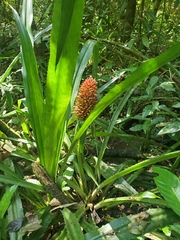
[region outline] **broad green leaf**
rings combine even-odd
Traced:
[[[17,188],[17,185],[13,185],[15,186],[12,186],[9,188],[7,190],[4,194],[0,201],[0,219],[4,217],[4,215],[7,210],[9,206],[13,195]]]
[[[158,135],[160,135],[172,133],[179,132],[180,130],[180,122],[176,121],[177,122],[169,123],[163,128],[158,132]]]
[[[129,129],[131,131],[141,131],[143,129],[143,125],[142,124],[138,124],[134,126]]]
[[[75,215],[75,214],[72,213],[69,209],[65,208],[62,211],[62,212],[66,226],[68,235],[70,239],[77,240],[83,240],[85,239],[83,234],[81,230],[81,227],[78,220]]]
[[[160,84],[161,87],[167,91],[172,91],[176,92],[175,88],[173,86],[172,82],[164,82]]]
[[[11,198],[11,203],[8,209],[8,213],[7,216],[8,222],[10,222],[16,219],[23,218],[24,216],[22,203],[17,189],[14,193],[12,200]],[[9,233],[10,237],[10,239],[17,239],[22,240],[21,232],[17,231],[19,232],[11,232]],[[15,171],[14,164],[11,159],[6,159],[4,162],[5,165],[8,166],[11,171]],[[15,180],[13,184],[14,185],[16,184],[18,186],[19,186],[19,182],[18,184]],[[6,186],[6,190],[8,191],[9,187],[10,186]],[[5,179],[7,176],[6,172],[4,175]],[[1,183],[1,179],[0,181]]]
[[[54,178],[56,174],[57,166],[59,159],[61,147],[66,127],[66,118],[71,96],[73,77],[77,58],[80,33],[84,3],[84,0],[67,0],[65,1],[55,0],[54,5],[53,20],[51,37],[50,44],[50,58],[48,68],[46,87],[46,99],[44,115],[44,158],[40,159],[42,165],[44,165],[50,176]]]
[[[145,134],[150,130],[151,122],[151,120],[149,119],[147,120],[143,123],[143,130]]]
[[[153,96],[154,88],[159,78],[157,77],[159,76],[154,76],[149,80],[148,87],[147,85],[146,91],[149,97],[152,98]]]
[[[158,76],[155,76],[151,77],[151,78],[149,82],[149,84],[151,87],[155,87],[154,86],[158,81],[159,77],[158,79]]]
[[[142,118],[149,116],[147,115],[152,115],[154,112],[154,107],[151,105],[147,105],[143,110],[142,114]]]
[[[160,175],[154,178],[154,179],[159,191],[164,198],[165,200],[168,204],[174,211],[174,212],[180,216],[180,181],[176,175],[172,173],[165,169],[153,166],[153,171],[159,174]]]
[[[159,102],[157,101],[153,101],[151,105],[147,105],[143,110],[142,114],[142,118],[144,118],[150,115],[153,115],[154,111],[157,110],[158,110]]]
[[[148,35],[143,35],[142,38],[142,42],[145,47],[149,48],[149,40],[147,36]]]
[[[151,125],[155,125],[161,122],[165,121],[165,117],[157,117],[152,120],[151,121]]]
[[[176,108],[180,108],[180,102],[175,102],[172,107]]]

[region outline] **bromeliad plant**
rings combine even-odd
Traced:
[[[124,166],[120,165],[116,168],[110,168],[102,161],[109,137],[111,136],[116,121],[120,113],[137,85],[159,68],[168,62],[180,55],[180,43],[178,43],[159,56],[146,62],[141,65],[122,82],[116,85],[101,99],[97,102],[97,88],[96,81],[92,78],[85,80],[78,91],[82,75],[93,49],[96,54],[96,41],[86,41],[78,57],[79,43],[84,4],[84,0],[54,0],[53,20],[50,43],[50,57],[47,72],[47,77],[45,91],[43,91],[38,72],[37,63],[33,47],[33,37],[31,32],[32,14],[32,1],[23,1],[23,9],[21,19],[13,8],[14,16],[18,27],[21,43],[21,53],[23,78],[26,101],[29,119],[32,127],[37,148],[40,165],[43,166],[48,175],[45,180],[50,182],[46,190],[51,191],[52,185],[58,195],[58,189],[62,189],[67,197],[62,199],[62,193],[59,197],[66,206],[70,206],[74,204],[74,208],[79,210],[74,214],[67,208],[62,209],[62,214],[66,225],[63,231],[58,232],[57,239],[64,239],[67,235],[72,239],[93,239],[93,237],[98,237],[95,239],[102,239],[103,231],[95,231],[96,227],[92,228],[86,220],[81,218],[84,212],[89,209],[96,211],[101,208],[106,208],[116,206],[121,203],[127,202],[132,203],[157,204],[160,206],[167,206],[165,202],[154,197],[150,201],[148,197],[140,196],[134,196],[137,192],[127,187],[130,197],[110,198],[106,199],[110,188],[115,182],[120,185],[124,181],[122,177],[133,172],[137,172],[142,169],[156,163],[179,156],[179,151],[148,159],[122,170]],[[84,152],[84,147],[86,134],[92,137],[103,136],[104,140],[96,157],[91,163],[85,161]],[[129,217],[121,221],[126,221],[124,228],[129,235],[126,239],[133,239],[134,235],[145,233],[154,230],[153,224],[158,221],[154,217],[155,213],[150,210],[142,219],[152,218],[152,224],[145,224],[151,226],[144,230],[140,229],[134,233],[133,219]],[[100,113],[124,92],[125,94],[120,102],[109,123],[107,123],[98,117]],[[75,135],[72,138],[68,132],[68,127],[71,123],[75,124],[75,120],[71,117],[71,111],[79,118]],[[95,126],[93,123],[100,126],[104,125],[106,129],[105,133],[95,132]],[[83,228],[90,232],[90,234],[83,235],[79,223],[81,219]],[[63,143],[65,143],[67,151],[64,159],[61,155]],[[50,223],[52,218],[48,210],[44,213],[44,217],[48,218]],[[114,231],[120,229],[121,219],[118,224],[112,225]],[[167,219],[169,214],[175,218],[175,216],[162,210],[161,214]],[[141,214],[137,218],[140,225],[146,221],[142,220]],[[126,137],[119,131],[116,136]],[[37,237],[41,236],[43,230],[39,230]],[[91,131],[86,132],[92,123]],[[118,237],[123,238],[120,231]],[[112,82],[119,78],[119,74]],[[162,226],[170,222],[165,221]],[[97,74],[95,70],[93,77]],[[103,85],[103,90],[107,87]],[[44,171],[42,175],[47,175]],[[47,221],[44,221],[44,227]],[[53,182],[57,182],[53,186]]]
[[[13,8],[13,11],[19,31],[21,42],[21,48],[23,68],[23,79],[26,98],[26,104],[28,108],[29,116],[33,130],[37,146],[40,163],[45,168],[52,179],[55,179],[62,144],[67,124],[67,119],[73,83],[73,79],[78,51],[81,26],[84,3],[84,0],[79,1],[55,1],[54,4],[53,23],[51,35],[50,48],[50,56],[47,75],[45,94],[43,96],[43,91],[38,72],[37,63],[33,47],[33,40],[31,32],[32,14],[32,1],[28,2],[24,1],[22,16],[21,20]]]
[[[83,10],[84,4],[84,0],[64,1],[59,1],[55,0],[54,5],[53,20],[50,43],[50,57],[48,67],[46,85],[44,95],[38,72],[37,63],[33,47],[33,39],[31,31],[32,15],[32,1],[28,2],[24,1],[22,15],[21,19],[13,8],[14,16],[17,24],[21,41],[21,52],[23,68],[22,70],[25,93],[29,116],[37,146],[40,163],[46,170],[52,179],[56,179],[57,169],[61,148],[63,143],[67,125],[69,119],[70,113],[73,109],[73,105],[77,94],[81,77],[84,69],[82,66],[88,61],[88,57],[91,53],[96,42],[92,41],[88,42],[83,49],[76,65],[78,51]],[[98,116],[101,112],[124,92],[143,80],[150,74],[171,60],[179,56],[179,42],[161,55],[144,63],[124,81],[113,88],[100,100],[82,126],[74,137],[68,153],[64,161],[66,162],[74,147],[77,141],[82,135],[88,127]],[[100,163],[97,164],[99,169]]]

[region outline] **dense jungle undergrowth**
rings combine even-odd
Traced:
[[[52,239],[93,240],[108,239],[143,240],[147,239],[158,240],[180,240],[180,99],[180,0],[134,0],[130,1],[126,0],[68,0],[42,1],[22,0],[16,1],[2,0],[0,7],[0,130],[0,240],[31,239]]]

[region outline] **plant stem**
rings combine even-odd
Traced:
[[[80,185],[83,191],[87,193],[88,193],[88,191],[86,179],[83,166],[84,158],[84,145],[86,134],[86,133],[85,131],[78,141],[78,148],[77,153],[78,161],[79,171],[80,177],[79,182],[80,180]]]

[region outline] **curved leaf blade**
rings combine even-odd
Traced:
[[[170,207],[174,210],[174,212],[180,216],[180,181],[177,176],[165,169],[153,166],[153,171],[159,174],[159,176],[155,177],[154,180],[161,194]]]
[[[38,74],[37,65],[37,64],[32,44],[30,37],[25,27],[16,11],[11,7],[18,29],[21,42],[22,61],[23,63],[23,80],[26,99],[26,103],[28,108],[29,116],[32,126],[35,138],[37,143],[38,151],[40,158],[41,158],[43,146],[43,140],[42,123],[43,103],[43,99],[42,88]]]
[[[17,188],[17,185],[14,185],[9,188],[7,190],[4,194],[0,201],[0,210],[1,208],[0,215],[0,219],[2,219],[10,204],[11,199],[13,196],[13,195]]]
[[[75,214],[72,213],[69,209],[65,208],[62,211],[63,216],[65,221],[66,226],[69,238],[75,240],[84,240],[84,236],[81,230],[81,227],[79,223],[77,218],[76,218]]]

